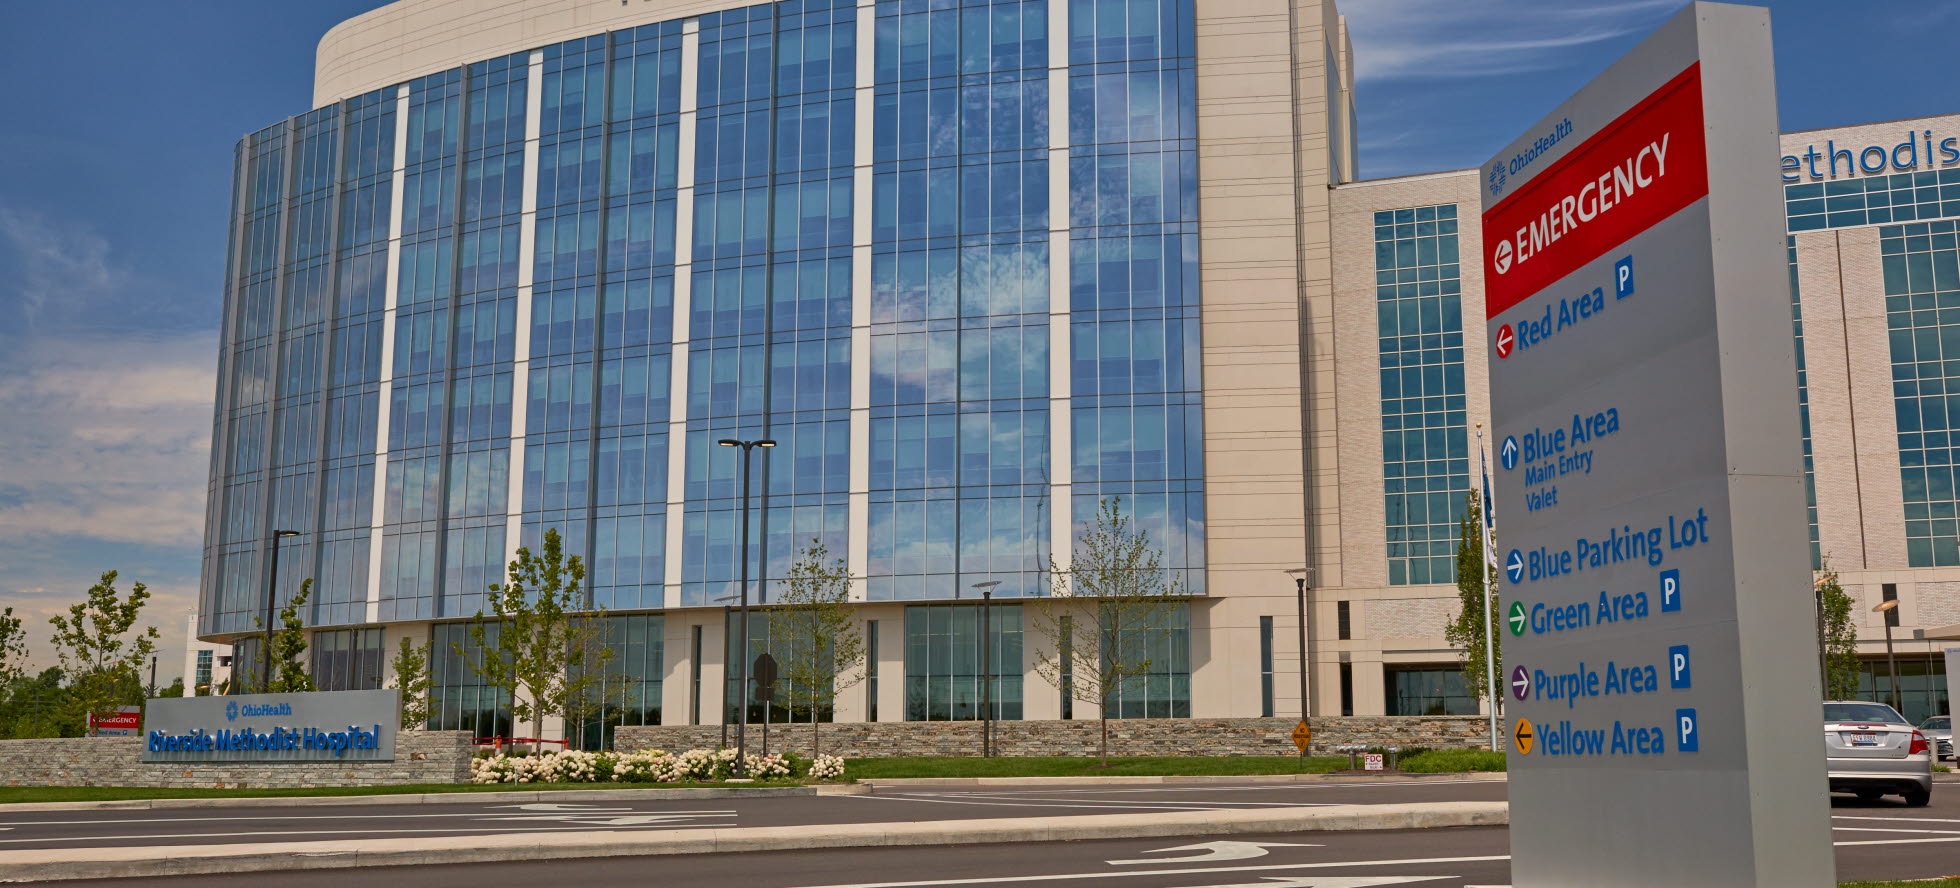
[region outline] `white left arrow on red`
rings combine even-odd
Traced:
[[[1194,855],[1182,857],[1121,860],[1106,861],[1112,865],[1121,865],[1228,861],[1262,857],[1269,853],[1266,849],[1273,847],[1321,847],[1313,844],[1229,841],[1213,841],[1142,852],[1148,854],[1165,854],[1177,852],[1202,852]]]

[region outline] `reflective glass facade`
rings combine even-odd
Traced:
[[[1374,219],[1375,269],[1381,384],[1388,576],[1393,585],[1454,582],[1458,522],[1470,489],[1457,209],[1453,204],[1377,212]]]
[[[1785,185],[1786,210],[1790,232],[1960,217],[1960,169],[1945,169]]]
[[[1882,227],[1880,237],[1905,516],[1906,549],[1910,567],[1960,565],[1960,496],[1955,487],[1956,422],[1960,420],[1960,246],[1954,220]]]
[[[1810,417],[1809,379],[1805,353],[1805,345],[1795,237],[1786,235],[1786,249],[1790,280],[1792,321],[1795,339],[1795,352],[1797,375],[1799,411],[1807,504],[1807,518],[1812,569],[1821,569],[1823,560],[1820,544],[1813,446]]]
[[[590,565],[593,602],[622,613],[709,606],[737,591],[741,451],[714,446],[719,437],[773,438],[780,446],[753,456],[752,570],[763,602],[800,548],[815,540],[846,554],[868,600],[948,599],[977,580],[998,579],[997,598],[1040,595],[1057,524],[1092,516],[1099,498],[1120,496],[1193,593],[1205,590],[1192,6],[1189,0],[801,0],[727,10],[604,33],[456,67],[348,99],[252,134],[238,145],[199,633],[245,633],[263,603],[271,531],[299,531],[281,546],[278,589],[316,579],[306,619],[321,628],[469,618],[515,548],[555,527]]]

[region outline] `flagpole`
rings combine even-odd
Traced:
[[[1496,578],[1490,562],[1495,557],[1492,547],[1494,540],[1491,532],[1493,517],[1486,457],[1483,440],[1483,430],[1479,422],[1477,430],[1479,445],[1480,468],[1483,484],[1483,539],[1486,598],[1482,622],[1484,626],[1490,748],[1494,752],[1498,751],[1498,708],[1501,697],[1501,688],[1495,668],[1493,618],[1496,610],[1494,606]]]

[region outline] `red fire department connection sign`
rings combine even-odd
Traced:
[[[1483,214],[1487,318],[1494,318],[1597,257],[1709,194],[1699,62],[1695,63]],[[1499,342],[1500,357],[1508,356],[1509,344]]]

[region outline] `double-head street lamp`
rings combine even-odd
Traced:
[[[980,590],[982,598],[980,635],[981,667],[982,757],[991,757],[994,751],[991,737],[993,708],[991,697],[992,684],[991,663],[990,606],[994,588],[1001,584],[999,580],[974,583],[973,588]]]
[[[291,530],[273,530],[269,577],[262,623],[261,656],[261,674],[257,692],[264,693],[269,690],[271,669],[270,648],[278,576],[279,554],[281,540],[286,537],[298,536],[300,532]],[[234,689],[239,682],[233,682]]]
[[[770,439],[745,441],[737,439],[719,439],[718,446],[742,448],[741,480],[742,493],[740,548],[740,599],[739,642],[736,646],[737,654],[740,711],[737,732],[738,757],[736,761],[736,771],[744,777],[748,777],[746,765],[746,728],[748,721],[749,697],[747,659],[747,645],[749,638],[749,566],[750,454],[754,448],[773,448],[776,442]]]
[[[1891,701],[1894,710],[1902,711],[1898,682],[1896,660],[1894,655],[1892,627],[1895,612],[1899,603],[1897,599],[1881,602],[1872,611],[1883,615]]]

